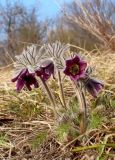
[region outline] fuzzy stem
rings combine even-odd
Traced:
[[[81,134],[85,133],[87,125],[87,121],[85,120],[87,120],[86,111],[86,103],[84,94],[79,87],[77,83],[74,82],[76,89],[76,94],[79,102],[80,110],[80,132]]]
[[[45,81],[44,81],[42,77],[40,77],[41,80],[46,90],[52,105],[54,110],[54,114],[58,113],[57,112],[56,109],[56,105],[52,95],[48,86]],[[56,116],[56,115],[55,114],[55,116]]]
[[[62,83],[60,71],[58,71],[58,75],[60,88],[61,94],[62,99],[64,108],[66,109],[68,107],[66,105],[64,93]]]

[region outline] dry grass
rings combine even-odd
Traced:
[[[72,134],[68,132],[68,128],[65,126],[58,128],[58,123],[54,121],[54,118],[51,109],[49,108],[50,104],[47,98],[44,94],[41,89],[30,92],[25,90],[20,93],[15,92],[14,84],[11,84],[10,80],[12,76],[12,68],[5,68],[0,71],[0,160],[7,160],[5,159],[14,160],[74,160],[114,160],[115,154],[115,92],[115,88],[114,84],[115,80],[115,55],[108,52],[103,53],[98,50],[97,51],[90,53],[85,52],[86,57],[91,65],[95,67],[98,72],[94,72],[100,79],[104,80],[105,86],[102,94],[94,101],[91,97],[87,96],[89,106],[92,116],[89,116],[89,121],[90,125],[84,135],[79,135],[79,132],[73,136],[72,135],[74,131],[72,129]],[[72,94],[70,88],[67,83],[66,86],[67,96],[70,96],[69,93]],[[54,82],[52,82],[51,86],[57,89]],[[100,115],[94,119],[93,115]],[[85,146],[85,148],[81,147]]]
[[[69,7],[69,11],[71,12],[64,12],[62,8],[62,11],[69,21],[71,21],[75,24],[77,24],[82,28],[86,30],[93,35],[99,40],[99,43],[102,43],[102,48],[104,49],[108,49],[108,48],[114,51],[115,51],[115,31],[114,24],[115,26],[114,19],[115,6],[114,2],[105,0],[107,1],[102,0],[102,1],[93,0],[91,1],[87,0],[80,3],[79,1],[75,0],[73,0],[72,6],[71,4]]]

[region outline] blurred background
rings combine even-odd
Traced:
[[[24,47],[33,43],[39,46],[44,43],[49,42],[54,42],[58,40],[62,42],[68,43],[68,42],[72,44],[83,48],[89,51],[93,50],[98,47],[99,49],[108,50],[112,53],[115,51],[115,1],[113,0],[54,0],[0,0],[0,67],[5,66],[11,64],[15,59],[15,55],[20,54]]]

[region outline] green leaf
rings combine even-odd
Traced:
[[[115,108],[115,100],[112,100],[111,102],[111,106]]]
[[[115,144],[108,144],[107,142],[109,137],[114,136],[115,136],[115,134],[109,134],[110,135],[106,135],[104,138],[104,140],[102,144],[101,149],[99,153],[99,155],[96,160],[100,160],[101,156],[102,157],[105,147],[108,146],[114,148],[115,148]]]
[[[98,128],[101,126],[103,119],[104,118],[100,115],[96,113],[97,114],[92,114],[91,117],[89,125],[89,128],[93,129]]]
[[[10,148],[14,146],[9,142],[8,143],[8,139],[4,136],[1,135],[0,138],[0,146],[4,148]]]
[[[107,144],[97,144],[90,146],[78,147],[73,149],[72,151],[74,152],[85,151],[83,150],[93,149],[101,147],[106,147],[104,146],[111,147],[115,148],[115,144],[111,144],[107,143],[109,144],[105,143]]]
[[[68,124],[64,124],[64,123],[60,125],[59,125],[56,130],[56,134],[59,140],[62,141],[65,139],[68,133],[70,128],[70,124],[66,123]]]
[[[38,133],[38,135],[37,135],[32,139],[31,144],[34,149],[37,148],[44,143],[45,139],[46,141],[47,133],[45,132],[40,132],[42,133]]]

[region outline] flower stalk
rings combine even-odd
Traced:
[[[85,132],[87,128],[87,116],[86,107],[86,103],[84,94],[80,88],[77,83],[74,82],[74,83],[76,90],[76,95],[78,99],[80,110],[80,132],[81,134],[85,133]]]
[[[53,97],[51,92],[50,91],[50,90],[46,82],[47,81],[43,81],[45,80],[41,77],[40,78],[41,80],[48,95],[52,105],[54,112],[55,117],[56,117],[56,113],[57,113],[56,109],[56,105]]]
[[[60,89],[62,101],[64,101],[62,103],[64,108],[67,109],[67,106],[66,105],[64,93],[62,83],[61,74],[59,70],[58,71],[58,76]]]

